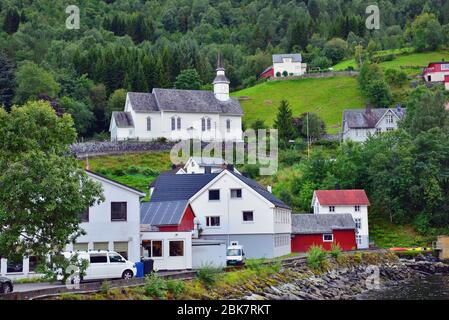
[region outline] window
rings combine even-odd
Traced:
[[[219,227],[220,225],[220,217],[218,216],[208,216],[210,217],[206,217],[206,226],[209,227]]]
[[[335,212],[335,206],[329,206],[329,212]]]
[[[107,242],[95,242],[94,245],[94,250],[109,250],[109,243]]]
[[[333,234],[323,234],[323,242],[333,242]]]
[[[151,119],[149,116],[147,119],[147,131],[151,131]]]
[[[393,116],[391,115],[387,115],[386,118],[386,123],[390,124],[394,122],[393,120]]]
[[[73,243],[73,251],[87,251],[88,249],[88,243]]]
[[[203,132],[206,131],[206,119],[204,118],[201,119],[202,126],[202,130]]]
[[[253,222],[254,220],[253,211],[243,211],[243,221],[246,222]]]
[[[210,202],[212,200],[220,200],[220,190],[209,190],[209,198]]]
[[[242,189],[231,189],[231,198],[242,198]]]
[[[382,132],[382,128],[376,128],[376,129],[375,133],[378,134],[380,134]]]
[[[389,132],[394,130],[394,128],[386,128],[386,131]]]
[[[39,260],[37,256],[30,256],[29,259],[29,272],[35,272],[36,269],[40,261]]]
[[[114,242],[114,251],[115,251],[120,254],[120,255],[126,259],[128,259],[128,242]]]
[[[15,260],[8,259],[7,262],[7,273],[19,273],[23,272],[23,260],[13,261]]]
[[[356,229],[361,229],[362,224],[361,223],[361,218],[358,218],[354,219],[356,227]]]
[[[142,242],[142,244],[144,248],[144,254],[146,257],[150,257],[155,258],[162,257],[162,250],[163,246],[162,244],[162,240],[146,240]]]
[[[169,254],[171,257],[176,256],[184,256],[184,242],[182,241],[170,241],[169,244]]]
[[[174,131],[176,130],[176,124],[175,117],[172,117],[171,120],[171,130]]]
[[[121,255],[114,253],[109,253],[109,262],[112,263],[124,263],[126,261]]]
[[[226,127],[228,134],[230,132],[231,128],[231,120],[227,119],[229,120],[226,120]]]
[[[87,208],[81,215],[81,222],[89,222],[89,208]]]
[[[360,206],[358,205],[354,207],[355,211],[356,212],[360,212]]]
[[[90,256],[90,262],[91,264],[100,263],[107,263],[107,255],[105,254],[101,254],[91,253]]]
[[[111,202],[111,221],[127,221],[127,202]]]
[[[210,131],[211,131],[211,119],[209,118],[207,118],[207,130]]]
[[[359,246],[360,245],[362,244],[362,240],[361,235],[356,235],[356,242]]]
[[[181,119],[179,116],[177,119],[177,130],[181,130]]]

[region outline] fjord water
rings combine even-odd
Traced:
[[[367,300],[449,300],[449,275],[428,275],[421,279],[415,279],[409,282],[379,290],[375,290],[367,292],[358,297],[358,299]]]

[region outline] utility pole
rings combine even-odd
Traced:
[[[306,116],[307,120],[307,140],[308,154],[309,159],[310,157],[310,145],[309,130],[309,115],[308,111]]]

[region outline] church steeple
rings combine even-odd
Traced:
[[[230,99],[229,94],[229,84],[230,82],[225,75],[225,71],[222,60],[221,54],[222,53],[218,52],[217,57],[217,61],[216,76],[213,82],[215,98],[221,101],[227,101]]]

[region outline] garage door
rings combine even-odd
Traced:
[[[108,246],[108,242],[95,242],[94,245],[94,250],[109,250]]]
[[[88,243],[74,243],[73,246],[73,251],[87,251],[88,249]]]
[[[115,251],[121,255],[126,259],[128,259],[128,242],[114,242],[114,251]]]

